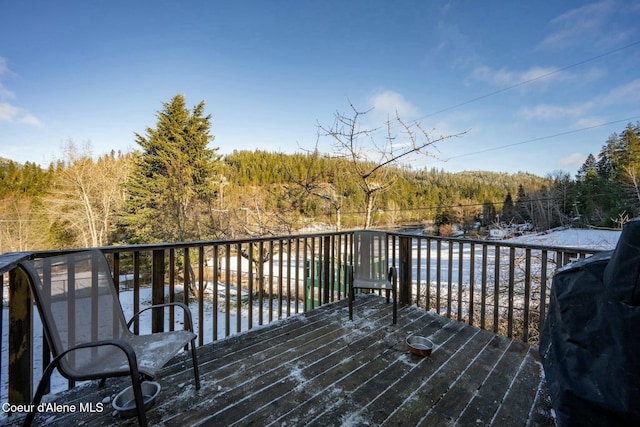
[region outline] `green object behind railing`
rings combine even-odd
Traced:
[[[319,259],[314,259],[313,272],[313,278],[312,275],[311,260],[307,260],[305,264],[305,310],[311,310],[322,305],[320,298],[324,289],[323,282],[324,273],[322,264]],[[346,293],[346,288],[345,271],[344,266],[339,263],[334,263],[334,276],[329,275],[329,280],[333,282],[333,286],[329,286],[337,296],[341,292],[342,294]]]

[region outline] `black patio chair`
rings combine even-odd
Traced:
[[[388,267],[388,237],[386,233],[374,231],[358,231],[354,233],[353,265],[348,267],[349,289],[349,319],[353,321],[353,305],[356,289],[385,290],[388,304],[392,293],[393,303],[393,324],[397,323],[397,276],[395,266]]]
[[[41,318],[45,335],[54,358],[44,371],[32,401],[32,408],[37,408],[49,383],[51,374],[55,368],[67,379],[77,381],[101,379],[103,384],[108,377],[130,376],[140,425],[146,426],[147,422],[140,382],[153,379],[158,371],[183,348],[190,343],[196,389],[200,388],[199,372],[195,344],[196,335],[193,331],[192,317],[188,306],[182,303],[161,304],[143,309],[126,323],[125,318],[106,258],[98,249],[19,263],[29,276],[34,298]],[[184,310],[184,330],[137,335],[128,329],[140,314],[154,307],[179,306]],[[36,415],[33,409],[24,420],[24,426],[30,425]]]

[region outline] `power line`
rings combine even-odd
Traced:
[[[636,41],[631,43],[605,52],[578,62],[568,65],[538,76],[503,88],[487,94],[480,96],[471,99],[434,112],[417,119],[413,122],[418,122],[423,119],[481,100],[533,82],[547,78],[553,75],[585,64],[636,46],[640,45],[640,41]],[[627,118],[613,121],[549,135],[525,140],[517,142],[467,153],[456,155],[444,160],[437,160],[445,162],[449,160],[502,149],[525,144],[558,137],[619,123],[627,121],[638,120],[640,116],[635,116]]]
[[[442,109],[426,115],[416,120],[417,121],[448,111],[452,110],[471,103],[511,90],[518,87],[526,85],[539,80],[544,79],[553,75],[572,68],[577,67],[596,60],[635,46],[640,45],[640,40],[626,45],[603,53],[586,59],[579,62],[568,65],[536,77],[514,84],[484,95],[479,96],[452,106]]]
[[[488,204],[495,205],[504,205],[504,200],[502,201],[487,201],[480,203],[475,203],[439,205],[422,207],[410,208],[388,209],[379,209],[380,211],[389,212],[414,212],[435,210],[442,209],[464,208],[473,207],[483,207]],[[516,206],[520,203],[543,202],[551,202],[558,201],[558,198],[554,197],[541,197],[537,198],[528,198],[525,200],[513,200],[514,206]],[[353,211],[349,212],[344,212],[343,215],[360,215],[366,213],[363,211]],[[597,198],[606,194],[595,194],[591,197]]]
[[[628,122],[634,120],[640,120],[640,115],[627,118],[590,126],[545,136],[539,137],[499,146],[453,156],[441,161],[446,161],[468,156],[502,149],[525,144],[558,137],[576,133],[592,129],[606,126],[623,122]]]

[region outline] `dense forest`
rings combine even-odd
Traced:
[[[179,95],[163,105],[157,124],[143,135],[135,134],[138,149],[131,153],[116,152],[95,156],[89,145],[81,146],[69,141],[64,148],[62,159],[44,168],[32,163],[21,164],[0,158],[0,252],[77,247],[91,247],[118,244],[200,240],[294,233],[319,227],[353,228],[389,226],[408,224],[433,225],[436,232],[447,233],[458,227],[466,233],[481,233],[477,226],[486,227],[499,223],[528,222],[540,230],[562,225],[617,227],[640,213],[640,124],[630,124],[619,134],[611,135],[598,154],[590,155],[574,177],[560,172],[542,178],[525,172],[514,174],[477,171],[451,173],[440,170],[413,170],[400,162],[387,162],[340,153],[303,152],[290,154],[261,151],[236,151],[224,156],[219,155],[210,131],[210,117],[205,115],[203,102],[188,110],[184,104],[184,98]],[[423,143],[412,150],[417,152],[429,144]]]

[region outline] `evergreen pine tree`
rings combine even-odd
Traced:
[[[533,211],[532,203],[523,186],[519,184],[516,206],[516,218],[518,222],[526,222],[531,221],[532,218],[531,215]]]
[[[598,173],[599,168],[595,158],[593,154],[589,154],[587,158],[583,164],[578,171],[576,176],[577,180],[581,181],[585,181],[586,179],[595,177]],[[602,162],[600,165],[602,175],[608,175],[606,162]]]
[[[510,223],[514,220],[516,212],[514,203],[511,194],[512,193],[508,193],[504,200],[501,218],[505,223]]]
[[[190,112],[185,105],[185,98],[177,94],[169,103],[163,103],[164,109],[157,114],[158,121],[155,128],[147,128],[146,136],[136,134],[136,141],[141,149],[135,152],[132,173],[126,184],[128,198],[121,222],[130,243],[148,243],[164,241],[186,241],[205,238],[212,236],[211,224],[212,200],[216,194],[215,175],[218,159],[217,148],[207,148],[213,138],[210,134],[210,115],[204,115],[204,102],[200,102]]]

